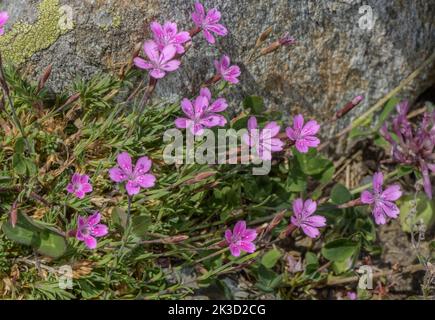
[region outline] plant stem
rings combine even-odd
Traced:
[[[29,153],[31,151],[29,142],[22,126],[17,115],[13,102],[10,95],[9,87],[8,87],[4,71],[3,61],[1,53],[0,54],[0,81],[3,92],[7,99],[11,109],[13,117],[13,121],[19,130],[25,142],[27,150]]]

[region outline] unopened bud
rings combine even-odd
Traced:
[[[215,175],[216,173],[215,171],[212,171],[208,172],[203,172],[196,175],[195,177],[184,182],[185,185],[189,185],[197,183],[210,177]]]
[[[360,96],[356,96],[353,100],[349,102],[341,109],[337,112],[336,113],[333,120],[335,120],[341,118],[349,112],[361,102],[364,98],[363,96],[359,95]]]
[[[292,224],[289,224],[286,229],[281,232],[279,236],[280,239],[284,239],[288,237],[296,228],[297,227]]]
[[[10,213],[10,221],[13,228],[15,228],[17,221],[18,207],[18,203],[16,200],[12,205],[12,207]]]
[[[170,237],[162,239],[162,242],[166,244],[173,244],[182,242],[190,238],[186,235],[178,235],[176,236]]]
[[[66,106],[76,101],[80,98],[80,93],[77,93],[69,97],[67,101],[66,101],[62,107]]]
[[[275,227],[279,225],[279,223],[283,220],[285,211],[280,211],[282,212],[277,213],[272,220],[268,226],[266,232],[268,232],[272,231]]]
[[[37,89],[37,93],[39,93],[44,87],[51,74],[52,70],[52,65],[49,65],[45,70],[42,76],[39,80],[38,86]]]
[[[266,55],[272,52],[273,52],[282,46],[288,46],[293,44],[297,41],[292,37],[287,34],[289,33],[286,33],[280,38],[265,48],[260,51],[261,55]]]
[[[261,33],[256,42],[255,47],[259,47],[269,36],[271,33],[273,29],[271,25],[270,27],[266,29],[266,30]]]
[[[364,205],[360,198],[357,199],[353,200],[352,200],[343,204],[337,206],[337,208],[342,209],[358,206]]]

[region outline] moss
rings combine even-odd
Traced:
[[[15,24],[11,30],[7,32],[4,36],[0,38],[0,48],[6,60],[14,64],[18,65],[24,62],[35,53],[43,49],[50,47],[59,37],[61,35],[67,32],[69,30],[62,30],[59,26],[61,15],[59,11],[59,0],[42,0],[38,7],[38,18],[35,24],[31,25],[31,24],[19,22]]]

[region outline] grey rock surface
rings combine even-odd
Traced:
[[[158,83],[157,96],[175,97],[192,92],[213,73],[213,60],[226,53],[243,69],[240,85],[231,88],[232,106],[235,110],[241,102],[237,99],[252,94],[265,96],[269,108],[277,108],[289,114],[300,112],[326,123],[332,113],[359,93],[366,97],[362,107],[352,111],[348,119],[362,112],[395,87],[430,56],[435,48],[435,0],[376,0],[370,1],[332,0],[204,0],[205,8],[217,7],[222,13],[222,21],[231,33],[225,38],[219,37],[216,46],[210,46],[200,34],[194,38],[193,47],[183,59],[183,68]],[[87,78],[101,71],[118,72],[121,65],[127,61],[135,45],[150,36],[149,23],[155,19],[160,21],[171,20],[177,22],[180,28],[190,29],[193,25],[190,16],[194,1],[180,0],[51,0],[31,1],[3,0],[0,7],[9,11],[12,19],[7,30],[14,28],[13,22],[24,20],[32,25],[38,18],[38,3],[49,2],[57,6],[66,5],[72,9],[73,27],[63,32],[46,48],[32,54],[20,67],[30,78],[37,78],[48,64],[53,64],[53,74],[49,84],[55,91],[64,90],[75,78]],[[274,30],[269,42],[286,32],[297,38],[297,44],[260,59],[248,66],[245,61],[259,34],[271,25]],[[412,99],[434,82],[434,69],[431,65],[401,94]],[[373,13],[373,25],[370,30],[369,12],[360,12],[362,5],[369,5]],[[337,126],[330,126],[333,131]]]

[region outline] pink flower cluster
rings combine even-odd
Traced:
[[[268,122],[263,129],[258,129],[257,120],[255,116],[252,116],[248,121],[248,134],[244,135],[243,139],[244,143],[254,149],[261,160],[271,160],[271,153],[282,151],[285,143],[278,137],[280,129],[280,126],[275,122]],[[315,136],[321,127],[318,124],[315,120],[310,120],[304,126],[304,119],[302,115],[296,115],[294,119],[293,127],[286,128],[286,134],[292,143],[294,143],[297,150],[302,153],[306,153],[310,147],[314,148],[319,145],[320,140]]]
[[[185,53],[185,44],[191,41],[191,34],[186,31],[179,32],[176,23],[167,21],[162,25],[154,21],[149,25],[153,35],[153,39],[144,42],[143,49],[147,59],[139,57],[134,58],[134,64],[141,69],[148,70],[152,78],[157,79],[161,79],[168,73],[176,70],[181,66],[180,56]],[[192,36],[198,32],[202,31],[206,39],[209,43],[214,44],[215,40],[214,34],[221,36],[226,36],[228,32],[223,25],[218,23],[221,18],[221,13],[215,8],[206,12],[203,5],[197,1],[195,4],[195,10],[192,14],[192,19],[198,31],[193,33]],[[238,78],[241,72],[239,67],[235,65],[230,65],[230,58],[225,55],[218,61],[215,61],[216,72],[216,76],[233,84],[238,83]]]
[[[108,229],[106,225],[100,224],[101,216],[99,212],[95,212],[93,215],[87,218],[79,215],[77,222],[78,227],[75,233],[76,238],[80,241],[83,241],[89,249],[95,249],[97,246],[97,237],[102,237],[108,234]],[[74,173],[69,184],[68,184],[66,188],[68,193],[74,194],[77,198],[82,199],[84,198],[86,193],[92,192],[92,186],[90,183],[88,175],[82,175],[78,173]]]
[[[221,14],[215,7],[207,12],[205,11],[204,7],[201,3],[197,2],[195,4],[195,10],[192,14],[192,19],[197,28],[203,31],[204,36],[209,43],[214,44],[215,42],[215,38],[213,35],[213,33],[220,36],[226,36],[228,32],[226,28],[222,25],[218,23],[221,18]]]
[[[156,22],[151,22],[151,30],[153,34],[153,40],[149,40],[144,43],[143,48],[148,60],[138,57],[134,58],[134,63],[138,68],[148,70],[150,71],[150,76],[156,79],[161,79],[169,72],[175,71],[179,68],[181,63],[180,60],[176,59],[176,54],[180,54],[184,53],[184,48],[183,44],[191,40],[190,36],[188,32],[178,32],[176,23],[170,22],[166,22],[163,26]]]
[[[175,124],[177,128],[184,128],[189,129],[195,135],[202,135],[204,131],[204,127],[209,128],[217,126],[224,126],[227,121],[223,116],[218,114],[226,109],[228,105],[224,98],[219,98],[212,102],[211,91],[207,88],[202,88],[198,97],[193,102],[185,98],[181,101],[181,107],[186,117],[180,117],[175,120]]]

